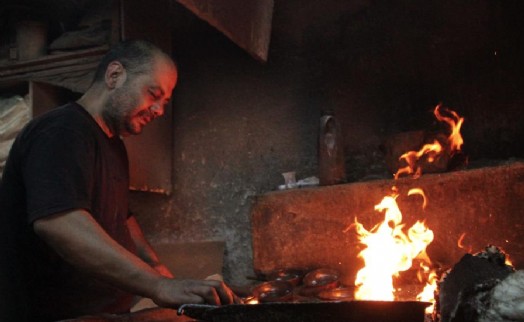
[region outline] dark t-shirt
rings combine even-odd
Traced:
[[[32,120],[18,136],[11,149],[0,186],[1,254],[5,255],[2,260],[3,278],[0,288],[2,298],[10,296],[14,306],[10,310],[21,308],[31,321],[61,319],[102,312],[120,313],[130,309],[132,295],[121,292],[73,267],[64,261],[33,233],[32,224],[37,219],[72,209],[84,209],[90,212],[94,218],[113,239],[132,252],[136,253],[126,222],[128,215],[128,161],[124,144],[119,137],[108,138],[87,111],[77,103],[70,103]]]

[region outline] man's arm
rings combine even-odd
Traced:
[[[135,217],[134,216],[130,216],[127,221],[127,225],[130,232],[132,238],[137,248],[138,256],[152,267],[158,272],[162,275],[166,277],[173,278],[173,275],[165,265],[161,263],[156,253],[146,239]]]
[[[160,306],[175,307],[185,303],[196,303],[227,304],[235,302],[236,298],[229,288],[223,283],[215,281],[183,280],[170,279],[161,275],[139,258],[114,241],[92,217],[86,210],[74,210],[60,213],[36,220],[33,225],[35,233],[47,243],[65,260],[71,264],[121,289],[141,296],[150,298]]]

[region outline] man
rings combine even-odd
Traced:
[[[0,201],[2,268],[1,301],[5,306],[7,298],[13,303],[0,310],[0,321],[11,321],[1,318],[1,314],[11,314],[8,318],[14,321],[50,321],[100,313],[125,313],[132,306],[135,295],[150,298],[160,306],[176,307],[184,303],[228,304],[240,301],[227,286],[217,281],[175,280],[168,269],[158,261],[158,257],[146,241],[134,217],[128,214],[128,160],[121,136],[136,135],[150,122],[162,115],[177,81],[177,69],[170,57],[149,43],[142,41],[128,41],[117,45],[102,59],[91,86],[79,100],[53,110],[33,120],[21,131],[11,149],[0,187]]]

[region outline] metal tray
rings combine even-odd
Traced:
[[[315,321],[346,322],[424,322],[425,315],[424,310],[432,303],[413,301],[349,301],[345,302],[294,303],[237,304],[220,306],[192,304],[182,305],[177,312],[198,320],[198,321],[217,322],[225,321],[230,322],[255,322],[259,321],[264,322],[268,321],[275,322],[311,322]]]

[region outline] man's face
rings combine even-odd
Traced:
[[[112,94],[104,116],[107,122],[116,134],[124,136],[140,134],[144,126],[156,118],[164,114],[165,107],[169,101],[177,80],[177,74],[172,64],[162,58],[157,58],[150,73],[138,75],[127,75],[126,80],[121,87],[116,88]]]

